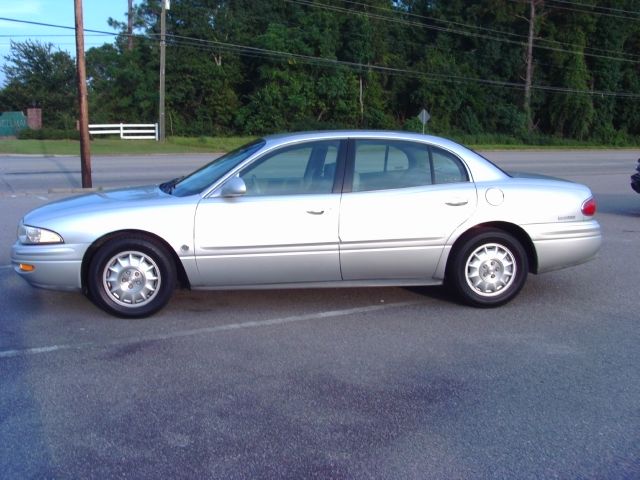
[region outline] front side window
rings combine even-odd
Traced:
[[[287,195],[331,193],[335,176],[340,141],[320,141],[306,143],[280,149],[258,160],[239,173],[247,186],[247,196]]]
[[[174,183],[166,192],[176,196],[182,197],[200,193],[214,183],[230,170],[235,167],[255,153],[264,146],[265,140],[258,140],[230,152],[204,166],[183,179]]]

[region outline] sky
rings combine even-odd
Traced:
[[[0,17],[74,27],[74,0],[0,0]],[[75,31],[48,27],[10,22],[0,20],[0,67],[4,65],[6,56],[10,53],[10,41],[36,40],[45,43],[53,43],[57,48],[70,52],[75,58]],[[83,10],[84,28],[109,32],[113,31],[107,23],[109,17],[125,23],[128,4],[128,0],[82,0]],[[114,36],[99,36],[86,32],[85,37],[85,49],[113,42]],[[0,85],[4,84],[5,76],[0,69]]]

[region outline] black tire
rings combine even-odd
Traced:
[[[149,316],[164,307],[171,297],[176,285],[176,267],[171,257],[161,245],[141,235],[131,235],[112,238],[96,252],[89,265],[87,281],[89,296],[97,306],[114,315],[127,318],[137,318]]]
[[[483,229],[461,242],[459,246],[455,248],[449,261],[446,279],[447,283],[464,303],[478,307],[495,307],[505,304],[514,298],[524,286],[529,268],[527,255],[521,243],[513,235],[498,229]]]

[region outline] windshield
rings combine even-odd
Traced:
[[[261,139],[247,144],[216,159],[172,185],[168,181],[163,190],[175,196],[183,197],[200,193],[215,182],[225,174],[250,156],[264,146],[265,141]]]

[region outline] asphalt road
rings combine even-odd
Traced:
[[[398,288],[237,292],[177,292],[168,307],[148,320],[120,320],[104,314],[79,294],[42,291],[30,288],[7,267],[17,219],[30,208],[64,196],[49,189],[79,186],[79,159],[0,157],[0,351],[0,478],[346,478],[505,478],[640,479],[640,374],[638,292],[640,225],[640,196],[630,189],[628,180],[640,151],[564,152],[486,152],[489,157],[508,170],[538,171],[587,183],[595,192],[605,237],[601,253],[595,261],[570,269],[531,277],[517,300],[499,309],[482,310],[459,306],[441,288]],[[208,156],[94,158],[94,184],[107,187],[130,183],[152,183],[180,175],[206,161]]]
[[[93,186],[99,188],[112,188],[125,185],[137,185],[162,182],[176,177],[185,175],[219,155],[220,154],[189,154],[185,155],[113,156],[93,156],[91,162]],[[46,192],[64,189],[81,189],[81,163],[79,157],[61,156],[44,157],[40,156],[4,156],[0,153],[0,194],[17,194],[27,192]]]

